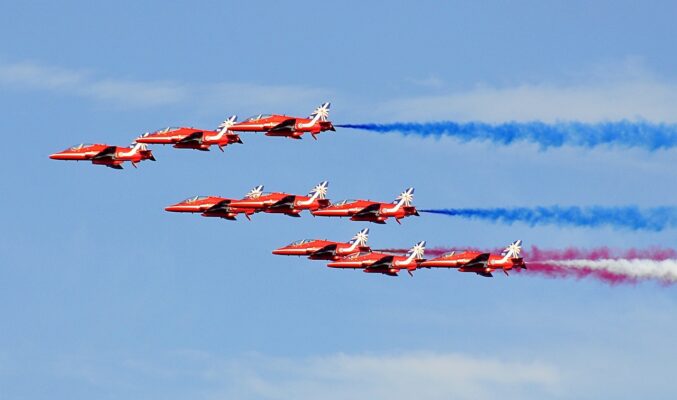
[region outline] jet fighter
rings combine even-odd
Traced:
[[[307,196],[294,195],[280,192],[268,193],[263,193],[261,185],[261,191],[254,196],[247,197],[241,200],[233,200],[228,203],[228,207],[250,211],[252,213],[256,212],[279,213],[294,217],[300,217],[301,210],[317,210],[330,204],[326,197],[328,185],[328,181],[323,181],[314,187]]]
[[[230,220],[235,220],[238,214],[244,214],[248,218],[255,211],[230,207],[229,203],[234,200],[217,196],[194,196],[172,205],[165,208],[165,211],[172,212],[195,213],[201,213],[202,216],[209,217],[218,217]],[[260,195],[263,189],[262,185],[255,187],[245,195],[245,199],[254,198]]]
[[[493,270],[502,270],[507,276],[509,270],[516,268],[526,269],[526,265],[522,257],[520,257],[522,240],[517,240],[509,245],[500,256],[488,253],[482,253],[478,251],[467,251],[458,253],[452,252],[430,260],[423,261],[419,264],[419,268],[456,268],[461,272],[473,272],[484,277],[492,277]]]
[[[391,276],[397,276],[401,269],[405,269],[412,276],[418,265],[423,259],[425,247],[425,241],[421,241],[411,248],[406,255],[396,255],[378,252],[362,252],[328,263],[327,266],[333,268],[343,268],[362,269],[367,273],[380,273]]]
[[[61,152],[55,153],[48,156],[52,159],[61,160],[90,161],[94,164],[106,166],[115,169],[123,169],[122,164],[126,161],[131,162],[135,168],[137,163],[147,159],[154,161],[156,160],[145,144],[138,143],[130,147],[110,146],[106,144],[82,144],[71,147]]]
[[[235,123],[237,117],[233,115],[218,126],[215,131],[205,130],[189,127],[171,127],[150,133],[146,133],[136,139],[136,143],[157,144],[171,144],[176,148],[185,148],[203,151],[209,151],[212,145],[216,145],[222,152],[224,146],[235,143],[243,143],[238,135],[229,130]]]
[[[391,203],[383,203],[366,200],[344,200],[326,207],[310,212],[315,216],[342,217],[349,217],[354,221],[365,221],[384,224],[388,218],[393,217],[399,224],[401,219],[411,215],[420,215],[412,204],[413,198],[414,188],[408,188],[403,192]]]
[[[307,132],[311,134],[314,139],[317,139],[316,135],[327,130],[335,131],[333,124],[328,119],[330,103],[326,102],[314,110],[312,114],[306,118],[300,118],[276,114],[261,114],[254,116],[234,125],[230,129],[234,131],[259,132],[266,132],[265,136],[277,136],[286,137],[294,139],[301,139],[303,134]]]
[[[312,260],[331,260],[336,261],[343,257],[362,252],[369,252],[370,249],[367,244],[369,228],[359,231],[348,243],[324,240],[312,239],[307,239],[296,241],[284,247],[274,250],[272,254],[281,255],[306,256]]]

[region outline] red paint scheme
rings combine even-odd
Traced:
[[[131,162],[135,168],[137,163],[147,159],[155,161],[151,151],[147,149],[145,144],[137,144],[131,147],[110,146],[106,144],[80,144],[67,149],[61,152],[55,153],[48,156],[52,159],[59,160],[90,161],[94,164],[101,165],[116,169],[122,169],[122,164],[126,161]]]
[[[346,243],[324,240],[312,239],[300,240],[283,247],[276,249],[272,253],[276,255],[305,256],[313,260],[331,260],[335,261],[350,255],[370,251],[370,249],[366,244],[368,236],[368,229],[364,229],[357,234],[351,241]]]
[[[172,212],[195,213],[201,213],[202,216],[209,217],[217,217],[235,221],[237,214],[244,214],[248,218],[253,212],[230,207],[229,202],[233,200],[216,196],[195,196],[165,208],[165,211]]]
[[[391,276],[397,276],[400,271],[404,269],[411,275],[413,271],[417,269],[418,264],[423,260],[423,254],[425,247],[425,242],[420,242],[414,246],[406,256],[390,254],[378,252],[363,252],[346,257],[339,260],[328,263],[327,266],[333,268],[358,269],[362,269],[367,273],[380,273]]]
[[[399,224],[401,219],[413,215],[417,216],[419,215],[415,207],[412,205],[414,188],[409,188],[399,196],[391,203],[383,203],[366,200],[345,200],[311,212],[316,216],[339,217],[348,217],[354,221],[365,221],[383,224],[389,218],[395,218]]]
[[[324,103],[319,107],[307,118],[294,117],[280,114],[262,114],[251,117],[242,122],[237,123],[230,128],[232,131],[255,132],[265,132],[266,136],[277,136],[286,137],[294,139],[301,139],[304,133],[310,133],[315,140],[317,134],[328,130],[335,131],[333,124],[327,120],[330,103]]]
[[[519,255],[521,248],[521,241],[518,240],[507,247],[502,255],[493,254],[476,251],[466,251],[457,253],[453,252],[430,260],[423,261],[419,264],[419,268],[456,268],[461,272],[472,272],[485,277],[491,277],[494,270],[501,270],[507,275],[509,271],[515,268],[526,268],[524,261]]]
[[[147,133],[136,139],[136,143],[157,144],[170,144],[177,148],[186,148],[204,151],[208,151],[212,145],[217,146],[222,152],[224,146],[235,143],[242,143],[239,135],[232,132],[228,129],[235,123],[236,116],[232,116],[221,124],[216,131],[209,130],[205,130],[189,127],[178,127],[168,128],[151,133]]]
[[[330,204],[329,200],[325,199],[328,183],[325,181],[314,187],[307,196],[289,194],[280,192],[268,193],[262,193],[263,186],[260,186],[260,190],[256,193],[249,192],[251,194],[240,200],[232,200],[229,204],[230,206],[238,209],[247,210],[253,212],[279,213],[295,217],[299,217],[300,212],[304,210],[317,210]]]

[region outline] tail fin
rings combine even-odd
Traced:
[[[319,120],[320,121],[327,121],[329,116],[330,102],[325,102],[320,106],[316,108],[313,112],[308,118],[314,121],[315,122]]]
[[[146,144],[144,143],[140,143],[134,142],[129,146],[133,149],[131,149],[131,153],[134,154],[138,153],[142,151],[147,151],[148,149]]]
[[[502,261],[506,261],[509,259],[515,259],[520,258],[520,254],[522,249],[521,244],[522,244],[522,240],[516,240],[507,247],[506,247],[502,253],[504,257]]]
[[[402,206],[411,206],[411,205],[413,201],[414,193],[414,189],[415,188],[412,187],[408,188],[397,197],[393,202],[393,204],[396,204],[396,209],[398,209]]]
[[[351,245],[351,250],[359,246],[361,247],[367,245],[368,236],[369,230],[370,229],[366,228],[357,233],[350,241]]]
[[[424,255],[425,247],[425,241],[421,241],[411,248],[407,253],[408,258],[407,258],[406,262],[408,263],[414,260],[418,260],[423,259]]]
[[[328,189],[328,181],[325,181],[321,182],[312,189],[308,194],[309,198],[310,196],[312,200],[318,199],[317,198],[321,199],[325,199]]]
[[[261,196],[263,192],[264,185],[258,185],[250,190],[245,196],[245,198],[250,199],[257,198]]]
[[[237,117],[236,115],[232,115],[232,116],[223,121],[217,128],[218,133],[226,133],[230,127],[231,127],[236,123]]]

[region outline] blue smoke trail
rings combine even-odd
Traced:
[[[600,206],[584,207],[565,207],[553,206],[549,207],[488,208],[484,209],[473,208],[455,209],[436,209],[418,210],[422,212],[440,214],[452,216],[458,216],[469,219],[479,219],[510,224],[517,222],[522,222],[532,226],[542,224],[551,224],[563,226],[596,227],[606,226],[636,230],[660,231],[668,228],[677,227],[677,207],[659,207],[643,209],[634,206],[620,207],[604,207]]]
[[[398,132],[407,135],[411,134],[423,136],[449,136],[457,138],[462,141],[485,140],[507,145],[521,141],[529,141],[539,144],[542,148],[559,147],[566,145],[589,147],[604,145],[615,145],[627,147],[637,147],[652,150],[672,148],[677,146],[677,124],[657,124],[646,122],[633,122],[627,121],[596,123],[566,122],[549,124],[541,122],[511,122],[494,125],[480,122],[459,123],[450,121],[423,123],[400,123],[376,124],[372,123],[335,125],[338,127],[359,129],[383,133]]]

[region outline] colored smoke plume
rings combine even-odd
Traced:
[[[515,270],[520,276],[539,275],[554,279],[561,278],[575,279],[592,278],[612,285],[623,284],[631,284],[649,280],[667,284],[677,283],[677,251],[672,249],[658,248],[616,250],[605,247],[590,249],[567,248],[562,250],[543,249],[533,246],[528,250],[523,252],[523,256],[527,266],[525,270],[519,269]],[[426,250],[426,256],[432,258],[454,250],[450,248],[437,247]],[[383,251],[398,253],[406,252],[406,249],[384,249]],[[497,255],[503,249],[495,249],[488,251]]]
[[[383,133],[397,132],[407,135],[430,136],[434,137],[447,136],[456,138],[464,142],[471,141],[489,141],[505,145],[509,145],[518,142],[534,142],[543,148],[560,147],[566,145],[590,148],[605,145],[641,148],[652,151],[677,147],[677,125],[626,121],[595,123],[569,122],[552,123],[534,122],[511,122],[496,124],[473,122],[463,123],[448,121],[421,123],[406,123],[400,122],[379,124],[373,123],[335,125],[339,127],[365,130]]]
[[[642,209],[635,206],[613,207],[594,206],[588,207],[571,207],[551,206],[544,207],[486,208],[455,208],[418,210],[421,212],[456,216],[469,219],[478,219],[509,224],[520,222],[533,226],[546,224],[562,226],[595,227],[605,226],[635,230],[641,230],[658,231],[677,226],[677,207],[658,207]]]
[[[590,277],[613,285],[623,283],[634,283],[644,280],[653,280],[668,284],[677,283],[677,251],[670,249],[661,249],[657,248],[644,250],[632,249],[621,251],[614,251],[607,248],[601,248],[590,250],[583,250],[571,248],[560,251],[556,250],[541,250],[534,246],[524,257],[529,257],[527,273],[540,275],[552,278],[571,278],[580,279]]]

